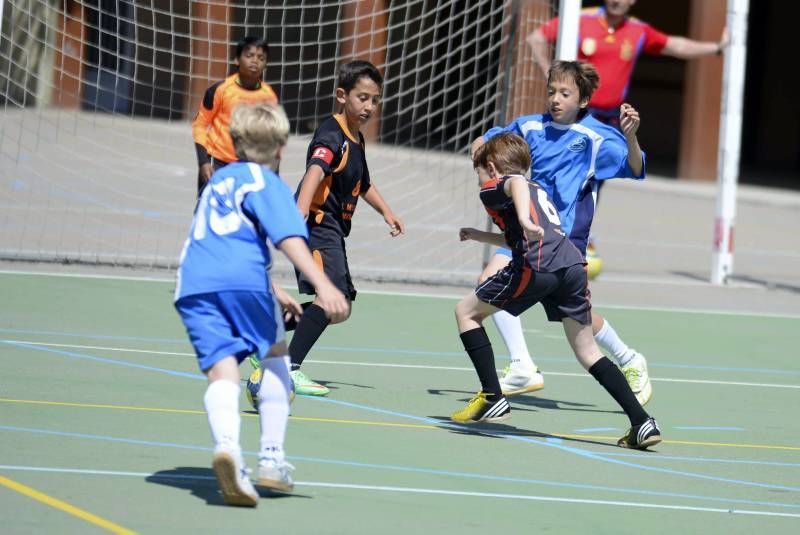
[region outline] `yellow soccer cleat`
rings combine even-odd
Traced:
[[[468,403],[465,408],[452,414],[450,419],[456,422],[465,424],[481,422],[488,422],[501,421],[510,418],[510,407],[505,397],[502,396],[494,402],[487,400],[487,394],[484,392],[478,392]]]

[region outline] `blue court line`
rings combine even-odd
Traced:
[[[317,345],[315,349],[334,352],[384,354],[438,357],[467,357],[463,351],[444,351],[420,350],[401,348],[387,348],[332,346]],[[43,335],[112,340],[123,340],[184,345],[188,345],[189,340],[126,336],[103,335],[88,333],[68,333],[53,331],[43,331],[19,329],[0,328],[0,333]],[[765,368],[752,368],[686,364],[672,364],[660,362],[648,363],[648,368],[681,369],[770,374],[775,375],[800,376],[800,370],[788,370]],[[536,356],[535,361],[562,363],[575,363],[575,358]],[[501,353],[495,353],[496,358],[502,360],[511,356]]]
[[[716,502],[766,506],[794,509],[800,509],[800,504],[751,500],[648,490],[585,484],[490,475],[484,474],[404,466],[329,459],[304,456],[288,456],[289,460],[369,469],[373,469],[491,481],[496,481],[574,489],[676,498]],[[212,447],[114,437],[90,434],[0,425],[0,430],[16,432],[84,439],[138,445],[209,452],[213,451]],[[250,457],[257,457],[259,453],[243,450],[243,454]]]
[[[674,429],[683,430],[700,430],[723,431],[746,431],[746,429],[739,427],[728,427],[706,426],[673,426]]]
[[[545,440],[480,430],[481,434],[498,438],[502,438],[542,446],[551,447],[586,458],[636,469],[685,477],[767,489],[793,491],[800,491],[800,487],[793,487],[726,478],[679,470],[648,466],[611,458],[606,458],[600,454],[570,446]],[[350,402],[318,397],[309,397],[315,401],[344,406],[361,410],[424,422],[428,424],[462,432],[469,429],[468,427],[441,421],[430,418],[411,415],[399,412],[386,410]]]
[[[768,489],[794,491],[800,491],[800,487],[792,487],[726,478],[678,470],[641,465],[634,463],[605,457],[600,454],[555,442],[486,431],[480,431],[485,435],[508,439],[541,446],[551,447],[586,458],[642,470],[692,478]],[[318,397],[307,397],[313,401],[349,407],[364,411],[382,414],[410,420],[423,422],[427,424],[463,432],[466,428],[462,426],[430,418],[344,401]],[[3,343],[24,348],[50,352],[76,358],[84,359],[148,370],[195,379],[206,379],[201,375],[135,364],[125,361],[90,356],[54,349],[37,347],[3,341]]]
[[[776,466],[795,468],[800,468],[800,462],[761,461],[757,460],[738,460],[702,457],[676,456],[665,455],[660,453],[656,456],[643,456],[637,453],[609,452],[599,452],[600,455],[615,457],[626,457],[635,458],[645,461],[653,461],[672,460],[690,462],[725,464],[755,465]]]
[[[4,340],[0,340],[0,343],[16,347],[38,351],[47,352],[83,360],[87,360],[122,366],[167,374],[169,375],[203,380],[207,379],[202,374],[178,371],[133,363],[128,361],[99,357],[40,346]]]

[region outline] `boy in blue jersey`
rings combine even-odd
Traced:
[[[251,353],[258,354],[263,376],[258,397],[261,429],[258,485],[288,493],[293,488],[292,467],[286,460],[283,446],[288,415],[291,384],[281,309],[294,314],[302,312],[297,302],[271,284],[265,272],[271,264],[268,241],[281,250],[318,288],[317,296],[333,317],[340,318],[346,311],[347,301],[315,264],[306,243],[307,232],[290,190],[275,173],[289,132],[289,123],[282,108],[266,104],[238,106],[231,117],[231,133],[238,160],[214,173],[199,200],[192,225],[181,255],[175,294],[175,304],[197,355],[199,367],[209,380],[204,402],[214,442],[213,468],[226,504],[255,507],[258,496],[249,478],[240,447],[240,377],[238,364]]]
[[[494,127],[474,141],[472,147],[473,152],[485,142],[502,132],[512,132],[524,137],[529,144],[532,162],[530,179],[541,185],[552,199],[561,219],[562,228],[581,253],[585,256],[595,205],[598,181],[620,177],[642,180],[645,176],[645,156],[638,143],[636,135],[640,122],[639,113],[630,104],[622,104],[620,111],[620,129],[601,123],[585,111],[589,101],[599,82],[597,72],[591,64],[575,61],[556,61],[551,66],[548,78],[548,101],[549,113],[519,117],[506,127]],[[592,329],[598,344],[613,355],[641,404],[645,405],[653,394],[644,356],[627,346],[602,316],[592,311]]]
[[[502,133],[492,138],[475,151],[474,162],[481,187],[480,198],[493,221],[503,232],[497,234],[467,227],[460,230],[460,240],[474,240],[498,246],[507,246],[512,252],[511,262],[486,280],[456,305],[456,318],[462,343],[474,366],[481,382],[481,390],[465,407],[450,417],[458,423],[502,421],[510,416],[510,406],[502,393],[495,369],[493,352],[488,337],[481,324],[484,319],[502,309],[516,317],[535,304],[542,303],[549,320],[562,322],[567,339],[577,359],[617,402],[629,418],[631,429],[617,442],[620,447],[643,449],[661,442],[660,431],[655,420],[644,411],[619,369],[600,352],[592,335],[591,326],[592,320],[584,258],[562,229],[559,214],[544,188],[537,183],[527,181],[524,175],[531,162],[528,143],[516,134]]]

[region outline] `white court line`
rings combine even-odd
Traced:
[[[66,348],[151,354],[161,355],[195,357],[194,353],[160,351],[70,344],[45,343],[41,342],[20,340],[0,340],[3,343]],[[328,361],[315,359],[313,363],[324,364],[374,367],[461,371],[474,372],[473,368],[464,367],[391,363],[360,362],[350,361]],[[651,377],[652,382],[672,382],[676,383],[754,387],[800,389],[800,385],[743,382],[710,380],[703,380],[676,378]],[[591,377],[588,373],[548,372],[544,375],[555,376],[587,378]]]
[[[757,317],[787,319],[800,319],[800,314],[786,313],[777,313],[735,310],[710,309],[670,307],[659,307],[626,305],[594,302],[593,307],[602,309],[604,308],[626,310],[688,314],[717,315],[747,317]],[[152,277],[70,273],[54,273],[31,271],[0,270],[0,275],[15,275],[56,277],[147,282],[170,283],[176,282],[173,277],[168,278]],[[361,294],[457,300],[463,298],[464,294],[432,294],[417,292],[374,290],[358,290]],[[469,291],[465,286],[464,291]],[[710,287],[710,283],[706,284]]]
[[[459,491],[428,488],[406,487],[301,481],[296,481],[295,485],[301,487],[313,487],[418,494],[516,500],[624,507],[710,513],[735,514],[795,518],[800,518],[800,513],[784,513],[760,510],[705,507],[611,500],[604,500],[501,493]],[[0,465],[0,470],[79,474],[84,475],[100,475],[147,478],[214,481],[215,477],[210,476],[184,475],[168,475],[160,476],[154,473],[59,468]]]

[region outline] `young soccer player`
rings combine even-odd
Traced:
[[[297,206],[306,219],[311,249],[315,260],[334,284],[352,301],[357,296],[349,270],[345,248],[345,239],[350,233],[352,218],[360,196],[383,217],[393,238],[405,232],[404,224],[392,211],[371,180],[365,156],[365,142],[360,130],[376,110],[380,100],[383,82],[382,76],[374,65],[365,61],[353,61],[342,66],[339,71],[335,96],[339,111],[320,125],[314,135],[307,152],[307,168],[296,192]],[[289,347],[293,379],[297,395],[327,395],[329,389],[307,377],[300,368],[309,351],[330,323],[335,323],[318,298],[311,303],[304,304],[304,312],[297,325]],[[298,277],[299,292],[318,296],[316,285],[300,271]]]
[[[232,113],[231,133],[238,161],[215,173],[201,195],[190,231],[182,252],[175,291],[175,304],[197,355],[199,367],[209,380],[204,402],[214,442],[213,467],[226,504],[255,507],[258,496],[249,478],[240,447],[240,377],[238,364],[254,351],[260,360],[262,378],[258,405],[261,428],[258,485],[286,492],[293,490],[292,466],[286,461],[283,446],[288,415],[291,384],[281,310],[299,313],[299,305],[284,292],[271,289],[267,270],[272,262],[267,240],[280,249],[318,290],[317,299],[333,318],[341,318],[347,311],[347,301],[315,264],[306,245],[307,232],[290,190],[275,173],[289,132],[289,123],[282,108],[270,105],[241,105]]]
[[[473,152],[486,141],[501,133],[510,132],[520,135],[528,142],[533,160],[530,179],[543,187],[553,201],[560,217],[562,229],[585,257],[594,210],[598,182],[616,177],[641,179],[645,178],[645,156],[639,145],[636,135],[640,122],[639,113],[626,102],[620,109],[620,130],[599,121],[585,111],[589,100],[599,81],[596,69],[588,63],[575,61],[556,61],[551,66],[548,77],[548,101],[549,113],[519,117],[506,127],[495,127],[474,141],[472,147]],[[624,343],[607,320],[593,310],[592,324],[596,342],[614,357],[642,405],[646,404],[653,395],[645,357]]]
[[[458,423],[505,420],[510,416],[510,407],[500,388],[490,342],[481,324],[486,317],[502,309],[517,316],[540,301],[550,321],[561,321],[568,341],[577,359],[617,402],[629,418],[631,429],[617,442],[620,447],[643,449],[661,442],[660,431],[655,420],[645,412],[618,368],[600,352],[593,338],[591,328],[592,320],[584,258],[562,229],[558,212],[543,187],[526,179],[524,175],[531,162],[529,147],[525,140],[515,134],[501,133],[476,150],[474,161],[481,187],[480,198],[490,216],[503,233],[491,233],[472,228],[461,228],[460,238],[511,248],[513,256],[509,264],[481,284],[456,305],[456,317],[461,340],[480,378],[481,390],[465,407],[450,417]]]
[[[229,131],[231,115],[238,105],[244,103],[253,104],[257,103],[278,104],[278,98],[271,86],[262,80],[268,57],[268,46],[265,40],[249,35],[236,44],[235,63],[238,67],[237,72],[207,88],[197,114],[192,124],[192,130],[198,161],[198,195],[215,170],[237,159]]]

